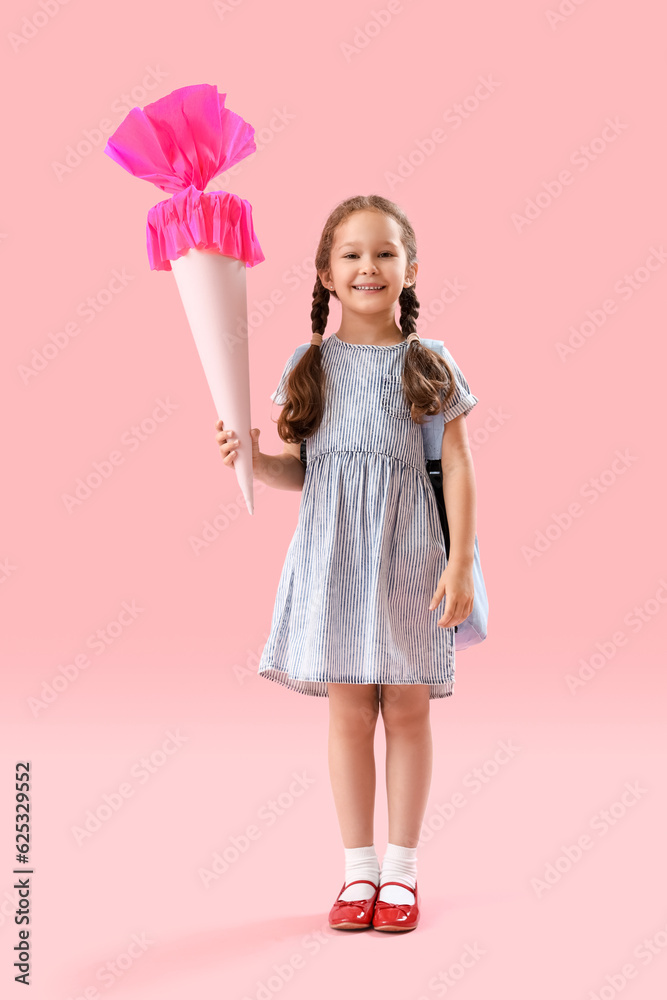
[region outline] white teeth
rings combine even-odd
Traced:
[[[375,286],[353,286],[355,289],[360,290],[373,290],[378,289],[378,290],[386,286],[377,286],[373,285]]]

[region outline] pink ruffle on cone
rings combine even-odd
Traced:
[[[249,202],[231,193],[220,191],[206,193],[190,186],[183,191],[153,206],[148,213],[147,226],[147,246],[151,270],[170,270],[172,261],[184,254],[191,248],[213,250],[245,262],[248,267],[265,260],[255,236],[252,221],[252,210]]]
[[[225,426],[234,430],[245,447],[240,448],[233,464],[250,514],[253,510],[253,483],[251,450],[245,268],[265,260],[254,232],[250,202],[226,191],[204,192],[210,180],[255,151],[254,128],[224,106],[226,94],[219,94],[215,85],[202,84],[180,88],[147,106],[133,108],[108,140],[104,151],[130,173],[151,182],[173,196],[153,206],[148,213],[146,236],[149,262],[152,270],[172,270],[171,261],[177,262],[175,277],[216,408]]]

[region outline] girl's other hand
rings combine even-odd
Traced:
[[[234,460],[237,455],[240,442],[236,436],[234,431],[224,429],[223,420],[218,420],[216,424],[216,440],[219,446],[223,462],[229,468],[234,468]],[[250,431],[252,452],[253,470],[257,471],[261,460],[259,448],[259,442],[260,428],[252,428]]]
[[[428,610],[435,610],[445,596],[445,610],[437,625],[444,628],[452,628],[465,620],[472,611],[474,599],[474,588],[472,566],[461,567],[457,564],[450,562],[441,576]]]

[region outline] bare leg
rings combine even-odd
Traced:
[[[429,709],[429,686],[420,685],[381,685],[380,703],[386,735],[386,777],[388,804],[388,842],[412,849],[417,847],[430,787],[432,772],[432,740]]]
[[[378,686],[374,684],[355,684],[329,683],[329,732],[328,753],[331,784],[344,847],[354,848],[372,845],[374,841],[374,809],[376,782],[374,751],[374,738],[379,709]]]

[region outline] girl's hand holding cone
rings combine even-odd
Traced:
[[[251,440],[252,473],[254,478],[275,489],[294,491],[303,489],[305,470],[299,456],[300,444],[285,444],[282,454],[268,455],[261,452],[259,446],[260,428],[251,428],[249,432]],[[223,421],[219,419],[216,423],[216,441],[219,447],[221,456],[226,467],[234,469],[234,464],[244,443],[234,430],[225,429]]]
[[[216,438],[224,464],[233,470],[238,449],[241,443],[233,430],[225,430],[222,419],[216,422]],[[263,460],[266,456],[262,455],[259,449],[259,438],[260,430],[256,428],[250,428],[253,471],[254,477],[260,479],[259,473],[263,467]]]

